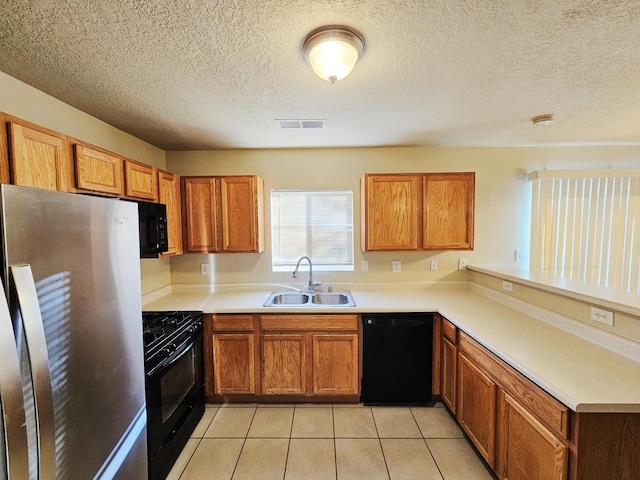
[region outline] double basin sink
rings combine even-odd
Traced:
[[[352,307],[356,305],[350,292],[346,291],[336,292],[281,292],[277,291],[272,293],[264,304],[265,307],[306,307],[310,308],[331,307]]]

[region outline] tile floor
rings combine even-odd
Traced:
[[[445,408],[441,407],[372,407],[360,405],[303,404],[287,405],[226,404],[207,406],[204,416],[169,474],[168,480],[283,480],[354,480],[358,479],[375,480],[491,480],[495,478],[479,458]]]

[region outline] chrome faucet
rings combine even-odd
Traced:
[[[309,264],[309,279],[307,291],[312,292],[316,290],[316,287],[320,287],[323,285],[323,281],[318,282],[314,282],[313,279],[312,266],[312,262],[310,258],[306,256],[302,256],[297,262],[295,269],[292,275],[293,278],[297,278],[299,267],[302,260],[306,259]]]

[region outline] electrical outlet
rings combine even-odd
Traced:
[[[513,292],[513,289],[514,287],[512,282],[504,281],[503,280],[502,285],[503,290],[510,292]]]
[[[201,275],[208,275],[210,274],[209,265],[208,263],[202,263],[201,266]]]
[[[528,261],[528,251],[524,249],[516,249],[515,252],[515,259],[516,263],[523,263],[527,261]]]
[[[397,261],[392,261],[392,272],[396,273],[401,272],[401,261],[395,260]]]
[[[465,258],[461,258],[459,259],[458,260],[458,270],[466,270],[467,268],[467,259]]]
[[[438,262],[436,259],[432,259],[430,262],[430,270],[433,271],[437,271],[438,269]]]
[[[594,307],[591,307],[591,312],[590,316],[591,320],[596,321],[613,327],[614,321],[614,316],[613,312]]]
[[[360,268],[361,272],[368,272],[368,261],[366,260],[361,260],[361,263]]]

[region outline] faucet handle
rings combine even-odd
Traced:
[[[310,291],[316,291],[318,286],[319,287],[320,291],[323,284],[323,281],[315,281],[310,284]]]

